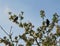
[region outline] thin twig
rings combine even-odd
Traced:
[[[38,46],[40,46],[36,38],[35,40]]]
[[[38,40],[37,42],[37,37],[36,39],[33,35],[33,37],[35,40],[38,46],[40,46]]]
[[[0,24],[0,28],[5,32],[5,34],[9,36],[9,34],[5,31],[1,25]]]
[[[10,35],[12,30],[12,25],[10,29]]]
[[[12,35],[11,30],[12,32],[12,25],[10,29],[9,37],[12,43],[13,43],[12,39]]]
[[[11,25],[10,31],[9,35],[10,34],[12,37],[13,32],[10,32],[12,31],[12,27]]]
[[[16,42],[16,46],[18,45]]]

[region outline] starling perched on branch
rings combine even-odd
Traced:
[[[47,18],[46,20],[46,26],[48,27],[50,23],[50,22]]]
[[[18,16],[14,18],[16,19],[13,20],[13,22],[17,22],[18,18]]]

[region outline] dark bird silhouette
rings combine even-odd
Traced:
[[[18,16],[14,18],[16,19],[13,20],[13,22],[17,22],[18,18]]]
[[[50,22],[47,18],[46,20],[46,26],[48,27],[50,23]]]

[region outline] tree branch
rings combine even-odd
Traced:
[[[37,38],[36,38],[32,35],[36,42],[38,46],[40,46],[38,40],[37,42]]]
[[[35,40],[38,46],[40,46],[36,38],[35,39]]]
[[[5,34],[9,36],[9,34],[5,31],[1,25],[0,24],[0,28],[5,32]]]

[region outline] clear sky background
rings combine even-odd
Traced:
[[[21,32],[25,32],[21,29],[15,24],[9,20],[9,17],[8,12],[11,11],[16,14],[18,15],[21,11],[24,11],[24,18],[25,16],[24,21],[28,21],[32,22],[35,26],[35,27],[39,27],[37,26],[41,25],[41,20],[43,19],[40,18],[40,14],[39,13],[41,9],[45,10],[46,16],[46,18],[49,18],[51,20],[53,14],[56,12],[60,15],[60,0],[0,0],[0,24],[9,34],[10,27],[13,26],[12,32],[14,32],[13,36],[14,35],[17,35],[23,33]],[[6,35],[0,28],[0,37],[5,36]],[[18,30],[19,30],[19,31],[18,32]],[[2,34],[2,35],[1,36],[1,34]]]

